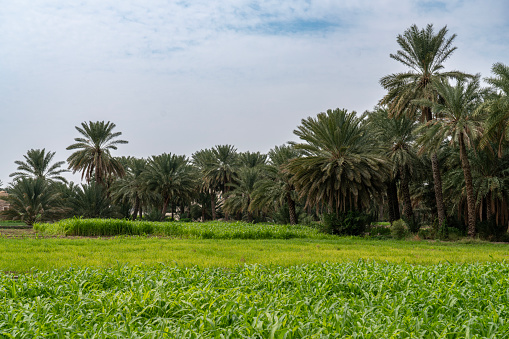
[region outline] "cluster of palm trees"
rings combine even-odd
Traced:
[[[239,152],[232,145],[219,145],[195,152],[191,157],[166,153],[146,159],[112,156],[111,151],[127,141],[118,139],[120,132],[113,132],[115,125],[110,122],[89,122],[75,128],[82,135],[67,149],[76,151],[67,159],[70,170],[81,173],[87,183],[80,186],[68,184],[62,176],[64,162],[51,163],[55,153],[43,150],[29,150],[24,161],[17,161],[18,171],[12,174],[14,180],[9,188],[11,208],[8,215],[32,222],[38,219],[51,219],[58,215],[145,217],[161,219],[168,215],[190,218],[215,219],[273,220],[295,224],[303,220],[318,220],[321,214],[359,211],[392,221],[404,218],[414,232],[423,224],[448,225],[463,229],[472,237],[477,233],[480,224],[487,223],[506,230],[509,220],[509,67],[497,62],[492,69],[492,76],[484,79],[489,86],[482,88],[480,76],[444,70],[444,63],[456,49],[453,45],[455,35],[448,35],[447,26],[436,32],[431,24],[421,30],[415,24],[396,38],[401,49],[389,56],[408,68],[405,72],[384,76],[379,82],[387,92],[374,109],[361,115],[342,109],[334,109],[303,120],[294,132],[300,141],[277,146],[267,153]]]

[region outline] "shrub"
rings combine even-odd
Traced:
[[[391,228],[387,226],[381,225],[375,225],[370,228],[368,233],[370,237],[381,238],[386,238],[391,236]]]
[[[441,240],[447,240],[449,239],[449,235],[448,228],[446,220],[444,220],[442,224],[442,226],[441,224],[438,230],[437,237],[437,238]]]
[[[390,228],[392,237],[399,240],[400,240],[405,238],[408,234],[408,227],[404,220],[400,219],[395,221],[394,221]]]
[[[428,227],[425,228],[420,228],[418,232],[418,234],[419,238],[424,239],[434,239],[433,232],[432,228]]]
[[[478,234],[480,238],[484,240],[495,241],[508,241],[509,235],[507,232],[507,225],[503,224],[497,225],[493,219],[482,221],[476,225]]]
[[[327,214],[322,214],[322,230],[324,233],[342,235],[362,235],[373,220],[371,216],[361,212],[355,211],[349,211],[345,213],[343,212]]]

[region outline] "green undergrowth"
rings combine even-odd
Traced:
[[[104,236],[127,235],[149,235],[207,239],[276,239],[307,238],[322,239],[331,237],[321,233],[316,229],[307,226],[296,225],[255,224],[243,222],[223,222],[219,221],[207,222],[161,222],[135,221],[119,219],[91,219],[71,218],[52,223],[42,223],[34,224],[34,229],[44,234],[67,236]]]
[[[156,267],[118,265],[109,269],[74,268],[22,275],[15,278],[10,275],[0,275],[0,336],[8,338],[65,337],[132,338],[507,338],[509,331],[509,265],[505,263],[463,264],[442,264],[427,266],[384,264],[368,261],[359,261],[342,264],[319,263],[286,267],[270,267],[259,265],[244,265],[231,268],[203,268],[160,265]]]

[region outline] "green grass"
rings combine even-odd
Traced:
[[[507,338],[509,331],[509,265],[504,263],[466,264],[444,264],[425,266],[382,264],[369,261],[359,261],[342,264],[320,263],[287,267],[269,267],[258,265],[237,266],[231,269],[217,268],[189,268],[178,266],[136,267],[119,265],[109,269],[81,269],[57,270],[29,275],[22,275],[15,279],[8,275],[0,275],[0,336],[20,338],[50,337],[99,338],[323,338]]]
[[[244,264],[255,264],[288,266],[318,262],[349,262],[363,259],[381,262],[419,264],[428,265],[442,262],[465,263],[500,261],[509,259],[508,247],[504,244],[480,243],[469,244],[421,241],[417,242],[388,240],[384,241],[358,238],[316,239],[297,239],[283,240],[273,239],[251,240],[236,239],[228,240],[202,239],[185,239],[146,237],[130,237],[124,236],[105,238],[0,238],[0,269],[4,271],[27,272],[33,269],[42,270],[50,270],[56,268],[67,268],[72,266],[101,268],[114,267],[117,263],[135,265],[177,264],[188,267],[197,265],[201,267],[233,267]]]
[[[323,239],[332,237],[321,233],[317,229],[300,225],[255,224],[243,222],[221,222],[217,221],[209,222],[159,222],[135,221],[116,219],[90,219],[72,218],[53,223],[39,223],[34,225],[34,229],[42,233],[52,235],[83,236],[141,235],[151,235],[209,239],[277,239],[306,238]]]
[[[26,226],[26,224],[25,223],[21,221],[5,220],[0,220],[0,226]]]

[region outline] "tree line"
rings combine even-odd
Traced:
[[[167,216],[202,220],[223,218],[227,220],[266,221],[296,224],[320,220],[325,215],[369,215],[374,219],[394,221],[403,218],[414,233],[424,224],[443,229],[454,227],[473,237],[478,233],[490,238],[506,233],[509,222],[509,67],[502,63],[494,63],[490,77],[484,78],[488,86],[481,86],[481,76],[446,70],[444,64],[457,48],[453,44],[456,35],[449,35],[446,26],[436,32],[431,24],[422,29],[414,25],[396,38],[400,49],[389,56],[406,67],[405,71],[384,76],[379,82],[387,92],[374,109],[360,114],[343,109],[333,109],[302,120],[293,133],[301,140],[274,147],[266,155],[259,152],[238,152],[233,145],[219,145],[197,151],[190,157],[168,153],[146,158],[116,157],[111,153],[127,141],[121,139],[112,122],[85,122],[75,128],[80,135],[67,149],[74,151],[67,160],[68,169],[82,174],[83,185],[68,183],[63,176],[65,161],[53,162],[55,153],[40,149],[29,150],[22,161],[16,161],[18,168],[8,189],[11,209],[2,213],[6,217],[21,219],[30,224],[38,220],[52,220],[70,216],[144,218],[161,220]]]

